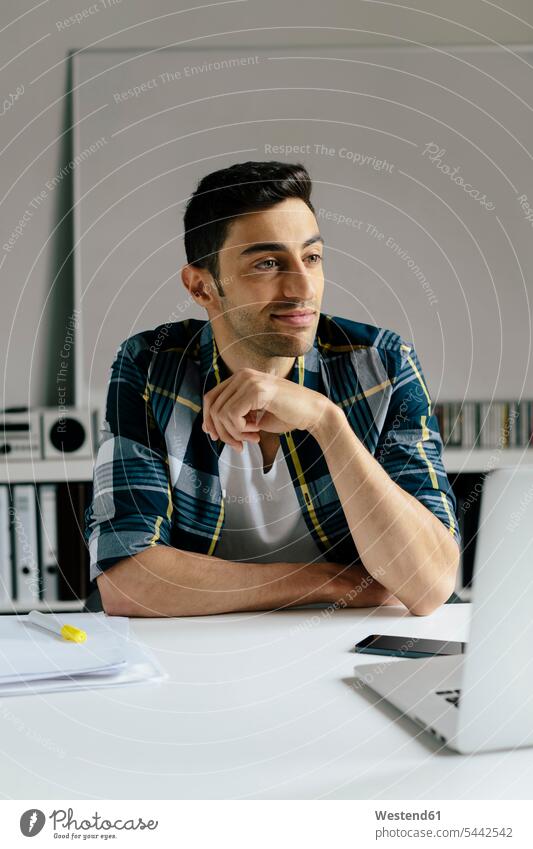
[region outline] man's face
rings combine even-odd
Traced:
[[[287,357],[298,356],[311,348],[315,337],[323,294],[324,280],[322,264],[323,246],[315,216],[302,200],[289,198],[264,211],[249,213],[241,216],[232,223],[219,255],[220,279],[225,294],[223,298],[217,294],[214,301],[215,311],[209,319],[219,316],[235,340],[243,340],[261,356],[271,357],[278,356]]]

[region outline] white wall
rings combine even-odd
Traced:
[[[54,190],[45,189],[47,181],[59,174],[66,157],[69,124],[67,62],[68,52],[86,46],[104,47],[159,46],[183,43],[200,45],[206,35],[211,45],[246,47],[290,44],[370,44],[413,43],[442,44],[533,43],[533,9],[527,0],[506,3],[506,12],[484,2],[412,2],[418,9],[395,8],[396,3],[338,1],[288,2],[247,0],[193,8],[191,3],[129,0],[34,3],[4,0],[0,13],[0,41],[2,61],[2,102],[22,92],[0,118],[2,246],[25,214],[26,220],[10,251],[1,250],[0,362],[2,366],[2,405],[57,403],[57,369],[59,353],[70,333],[72,274],[70,218],[70,181],[62,179]],[[525,380],[526,392],[533,396],[533,382],[526,372],[529,359],[528,339],[524,339],[523,358],[506,352],[505,334],[512,335],[513,327],[523,327],[528,304],[523,291],[507,290],[506,267],[499,268],[495,257],[495,284],[504,319],[504,334],[495,369],[475,369],[469,383],[454,376],[446,386],[433,366],[428,377],[439,382],[448,397],[466,390],[468,397],[517,394]],[[456,338],[451,325],[447,331],[447,344],[470,355],[472,346],[478,353],[478,363],[484,362],[482,351],[492,343],[483,336],[483,302],[473,295],[470,307],[476,314],[474,338]],[[528,288],[531,284],[531,251],[521,258]],[[430,357],[431,338],[417,346],[423,363]],[[87,17],[66,27],[61,21],[84,10]],[[417,315],[411,315],[410,322],[416,328]],[[528,90],[520,94],[533,103]],[[394,329],[404,330],[400,318]],[[531,173],[524,174],[524,182],[531,181]]]

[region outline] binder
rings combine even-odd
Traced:
[[[88,544],[85,539],[84,533],[85,525],[85,510],[87,506],[92,500],[93,483],[91,481],[80,484],[80,498],[78,504],[78,521],[80,530],[79,535],[80,565],[81,569],[80,576],[80,598],[87,599],[91,589],[89,585],[90,563],[90,556]]]
[[[38,488],[38,500],[40,508],[40,535],[39,558],[42,598],[46,602],[54,602],[60,600],[59,589],[58,540],[56,484],[40,484]]]
[[[39,600],[39,580],[37,526],[37,518],[35,488],[33,484],[15,484],[13,488],[12,537],[14,545],[15,583],[16,599],[18,603],[31,604]]]
[[[14,598],[13,585],[12,562],[10,521],[10,503],[9,490],[6,485],[0,485],[0,606],[4,608],[10,608]]]
[[[85,484],[81,482],[58,484],[57,494],[58,540],[59,588],[60,598],[64,600],[71,599],[85,599],[88,594],[89,556],[83,533],[84,529],[84,511],[87,501],[90,484]]]

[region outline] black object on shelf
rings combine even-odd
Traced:
[[[84,482],[59,483],[57,493],[58,553],[58,560],[60,580],[59,600],[85,599],[89,591],[89,552],[83,535],[84,527],[84,511],[91,497],[92,484]]]
[[[473,473],[461,472],[454,475],[450,474],[449,479],[457,501],[457,516],[462,539],[461,552],[461,570],[463,587],[472,587],[475,555],[483,484],[485,473]]]

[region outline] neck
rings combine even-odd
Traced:
[[[232,374],[240,368],[246,367],[285,378],[291,373],[296,357],[270,357],[262,356],[260,352],[252,350],[245,340],[236,340],[230,337],[222,323],[217,321],[211,323],[212,332],[219,352],[226,365]]]

